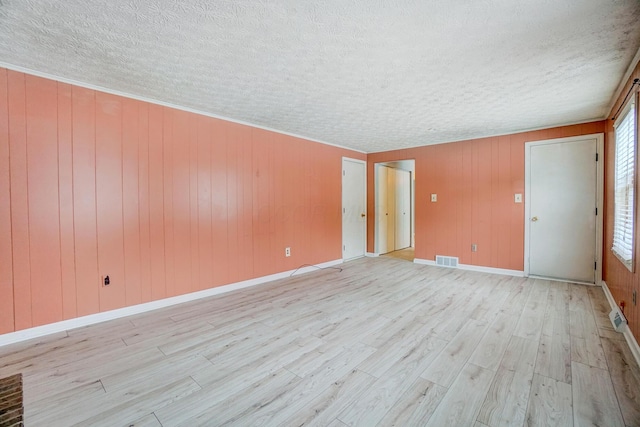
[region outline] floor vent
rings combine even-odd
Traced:
[[[17,374],[12,376],[0,379],[0,426],[15,427],[21,427],[24,425],[23,418],[23,401],[22,378],[22,374]]]
[[[436,256],[436,265],[441,266],[455,268],[459,267],[458,266],[458,257],[443,256],[437,255]]]

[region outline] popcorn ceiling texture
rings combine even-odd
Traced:
[[[457,1],[409,0],[380,1],[362,0],[281,0],[221,1],[199,0],[0,0],[0,62],[139,96],[154,99],[327,142],[371,152],[520,131],[604,118],[617,86],[640,45],[640,0],[469,0]]]

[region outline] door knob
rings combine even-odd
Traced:
[[[366,215],[363,213],[361,213],[361,217],[365,217]]]
[[[534,222],[538,221],[538,217],[536,216],[535,216],[531,218],[531,221]]]

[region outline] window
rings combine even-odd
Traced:
[[[629,270],[633,271],[633,260],[635,203],[634,199],[635,193],[635,162],[636,118],[635,99],[632,99],[622,112],[614,125],[615,133],[615,174],[614,219],[613,242],[612,251],[625,265]]]

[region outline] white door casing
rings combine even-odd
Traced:
[[[386,252],[391,252],[396,250],[395,240],[396,232],[396,192],[397,190],[396,185],[397,179],[396,181],[397,170],[394,168],[387,167],[387,188],[386,219],[387,223],[386,227],[387,233]]]
[[[382,165],[375,165],[375,175],[376,183],[375,187],[376,191],[375,199],[376,209],[375,213],[376,217],[375,248],[375,252],[378,254],[383,254],[388,252],[387,238],[388,216],[387,204],[388,200],[387,189],[388,172],[389,168]]]
[[[525,151],[525,275],[546,277],[585,283],[598,283],[601,279],[602,181],[602,161],[596,162],[597,153],[602,151],[602,134],[526,143]]]
[[[348,260],[365,256],[366,246],[366,162],[358,160],[343,157],[342,162],[342,239],[343,245],[342,256],[343,260]]]
[[[395,220],[396,224],[395,241],[395,250],[404,249],[411,246],[411,189],[411,172],[398,169],[396,171],[396,215]]]

